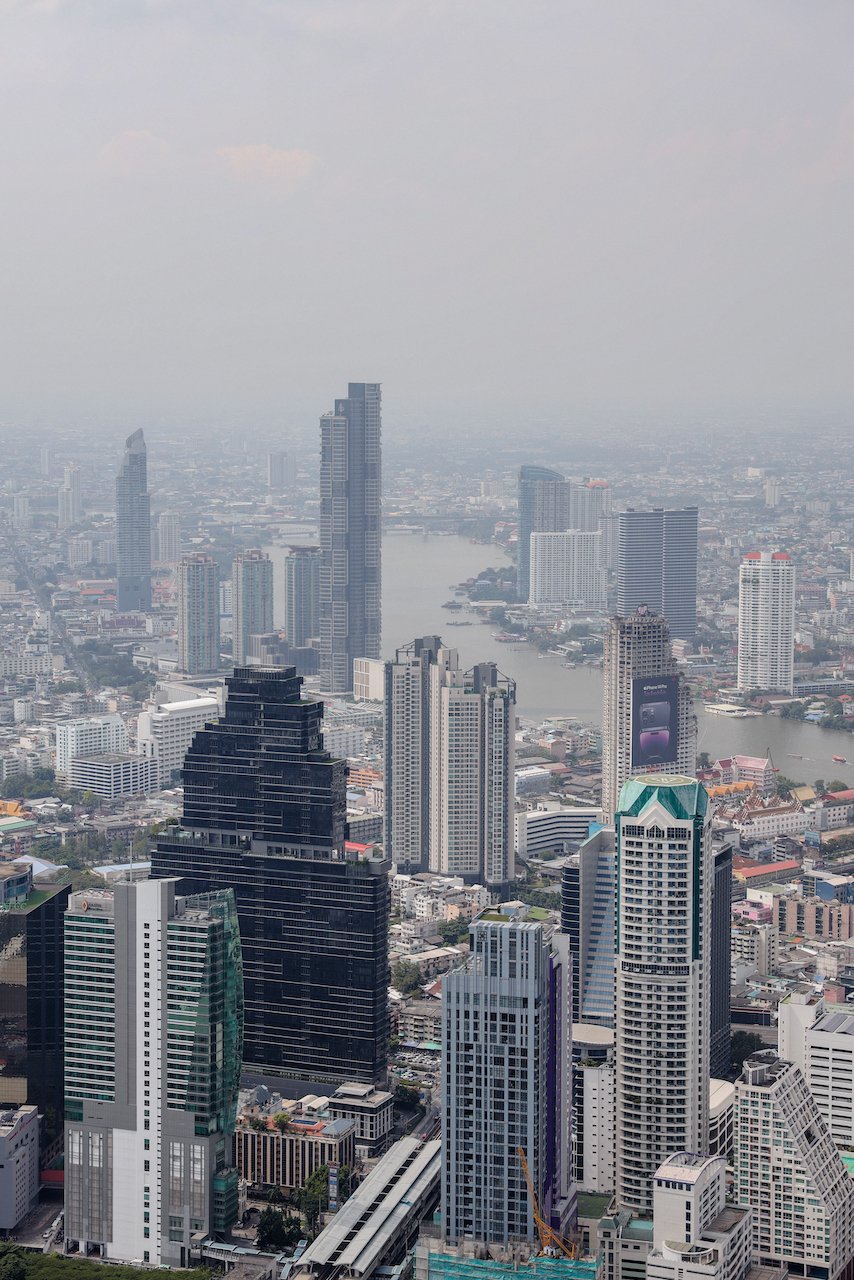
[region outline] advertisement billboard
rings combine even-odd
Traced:
[[[647,769],[659,764],[673,763],[677,760],[678,708],[678,677],[674,676],[636,677],[632,682],[632,724],[631,769]]]

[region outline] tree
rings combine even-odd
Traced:
[[[392,966],[391,973],[392,985],[403,994],[413,994],[421,989],[422,983],[422,977],[418,966],[411,962],[401,958]]]
[[[323,1165],[312,1174],[300,1190],[298,1200],[301,1210],[305,1217],[309,1232],[315,1234],[321,1214],[328,1204],[328,1166]]]
[[[825,792],[826,788],[824,779],[819,778],[814,781],[813,786],[817,794],[820,795]]]
[[[711,767],[712,761],[709,752],[705,751],[700,751],[697,756],[697,769],[707,769]]]
[[[8,1249],[3,1251],[2,1257],[0,1257],[0,1280],[26,1280],[27,1274],[27,1268],[26,1263],[20,1251],[16,1249]]]
[[[277,1252],[294,1248],[302,1237],[302,1225],[299,1218],[292,1214],[285,1214],[269,1205],[261,1212],[256,1235],[256,1247],[263,1252]]]
[[[469,930],[469,924],[467,920],[460,918],[453,920],[440,921],[437,926],[437,933],[446,945],[454,945],[467,939]]]
[[[792,789],[799,784],[790,778],[781,774],[777,774],[775,781],[776,792],[780,796],[785,796],[789,795]]]
[[[419,1090],[414,1087],[400,1083],[395,1090],[395,1100],[403,1109],[413,1109],[419,1105],[420,1097]]]
[[[830,792],[842,791],[847,789],[847,784],[843,781],[839,779],[832,779],[827,784],[827,791]]]
[[[743,1031],[737,1031],[731,1036],[730,1051],[730,1074],[734,1077],[740,1074],[744,1061],[754,1053],[766,1047],[760,1037],[754,1033]]]
[[[280,1132],[284,1132],[287,1128],[290,1121],[290,1114],[284,1110],[275,1114],[273,1118],[274,1124],[279,1131]]]

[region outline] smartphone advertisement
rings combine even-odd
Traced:
[[[632,683],[632,741],[631,766],[633,770],[677,761],[678,676],[635,678]]]

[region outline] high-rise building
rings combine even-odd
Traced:
[[[442,1037],[443,1099],[442,1218],[446,1240],[453,1245],[466,1241],[503,1246],[536,1240],[536,1228],[519,1147],[525,1154],[546,1223],[563,1232],[575,1217],[575,1198],[571,1175],[571,1036],[569,1008],[569,963],[566,937],[521,917],[486,911],[470,927],[470,957],[465,967],[448,974],[443,982]]]
[[[38,1109],[34,1104],[11,1109],[0,1107],[0,1231],[6,1233],[13,1232],[38,1202],[40,1186],[39,1172],[40,1164],[40,1127]]]
[[[707,1151],[709,1100],[709,987],[713,866],[710,801],[704,787],[692,778],[660,774],[631,779],[623,785],[616,817],[617,857],[616,1068],[615,1084],[616,1196],[621,1205],[647,1215],[652,1208],[654,1172],[671,1153]]]
[[[43,479],[50,478],[52,470],[52,452],[49,446],[42,446],[40,449],[40,474]]]
[[[178,670],[190,674],[216,671],[220,665],[220,623],[219,570],[214,558],[201,552],[182,557],[178,570],[177,630],[178,640]]]
[[[279,493],[293,486],[295,479],[295,472],[294,461],[291,455],[285,451],[278,450],[267,453],[267,487],[271,492]]]
[[[604,608],[606,601],[606,578],[602,554],[602,534],[598,532],[583,532],[576,529],[562,532],[532,532],[529,541],[529,604],[534,605],[566,605],[597,609]]]
[[[732,917],[732,844],[716,843],[713,850],[714,862],[710,954],[710,997],[709,1010],[710,1032],[710,1073],[713,1078],[722,1079],[727,1077],[730,1069],[731,1029],[731,969],[730,960]]]
[[[500,674],[494,664],[484,663],[462,672],[457,651],[444,647],[437,636],[425,636],[398,650],[394,661],[386,664],[385,730],[385,836],[388,855],[401,870],[422,868],[499,888],[513,879],[515,683]]]
[[[290,647],[301,647],[319,636],[320,582],[322,555],[319,547],[309,546],[294,546],[289,548],[289,553],[285,562],[285,584],[286,634]]]
[[[241,950],[233,893],[225,892],[194,897],[177,897],[175,880],[117,883],[113,889],[72,893],[65,916],[65,1234],[67,1247],[76,1242],[84,1256],[95,1245],[103,1258],[185,1267],[190,1263],[192,1238],[228,1231],[238,1216],[238,1175],[230,1165],[240,1074],[242,1025]]]
[[[836,1145],[847,1150],[854,1150],[854,1015],[845,1011],[824,1013],[811,1027],[806,1029],[806,1077],[810,1091]]]
[[[236,667],[245,665],[248,658],[250,637],[270,633],[273,628],[273,575],[272,562],[267,554],[257,549],[251,549],[239,554],[233,561],[232,576],[233,646],[233,662]]]
[[[182,536],[181,521],[178,515],[162,511],[158,518],[157,529],[157,547],[158,559],[162,564],[169,565],[177,564],[181,557],[182,543]]]
[[[389,892],[387,860],[346,847],[346,762],[332,759],[322,746],[322,702],[306,699],[293,668],[238,668],[227,681],[228,694],[223,719],[198,731],[183,763],[184,803],[182,825],[163,834],[152,855],[153,876],[181,876],[194,892],[232,886],[235,892],[243,946],[245,1002],[244,1058],[248,1071],[309,1081],[373,1083],[384,1078],[387,1066],[388,1011],[387,1006]]]
[[[143,432],[140,428],[127,438],[121,464],[116,480],[116,540],[117,608],[119,612],[149,612],[151,608],[151,525],[150,502],[147,484],[147,453]]]
[[[784,552],[747,552],[741,563],[739,577],[738,666],[737,684],[739,689],[774,690],[791,694],[793,690],[795,597],[795,568],[790,556]]]
[[[753,1258],[758,1265],[788,1266],[790,1275],[838,1280],[849,1280],[854,1272],[854,1183],[836,1147],[799,1067],[777,1056],[772,1049],[749,1056],[736,1083],[735,1120],[735,1200],[750,1208],[753,1216]]]
[[[157,761],[158,777],[161,786],[167,786],[183,767],[185,756],[197,731],[219,718],[219,704],[216,697],[202,697],[165,703],[139,713],[137,739],[140,755]]]
[[[56,744],[56,773],[67,778],[70,769],[71,761],[76,758],[97,756],[107,753],[123,753],[128,751],[129,741],[126,724],[118,712],[100,716],[80,717],[59,723],[55,726]]]
[[[572,1021],[614,1028],[616,851],[614,830],[605,828],[591,835],[576,853],[569,856],[563,868],[561,890],[561,930],[567,935],[572,962]]]
[[[569,500],[569,514],[568,527],[587,532],[600,532],[612,509],[612,496],[608,481],[603,479],[590,479],[580,483],[572,483]]]
[[[725,1161],[722,1157],[681,1152],[670,1155],[654,1174],[653,1247],[646,1260],[646,1278],[653,1280],[745,1280],[751,1269],[752,1217],[750,1210],[726,1204]]]
[[[347,398],[336,399],[334,411],[321,416],[320,517],[320,540],[322,555],[320,594],[320,682],[323,689],[334,693],[352,690],[354,658],[380,658],[381,629],[381,384],[349,383]]]
[[[570,484],[560,472],[549,468],[524,464],[519,470],[518,493],[517,582],[517,595],[520,602],[527,602],[529,598],[530,568],[530,540],[532,532],[560,532],[568,529]]]
[[[631,509],[617,513],[617,614],[627,616],[642,606],[666,618],[673,638],[692,640],[696,633],[697,556],[698,540],[698,511],[695,506],[681,509],[640,511]]]
[[[24,879],[14,896],[3,896],[0,914],[0,1104],[0,1109],[33,1103],[42,1117],[41,1140],[49,1144],[62,1133],[63,1035],[63,970],[62,919],[70,891],[69,886],[34,887],[30,864],[13,864],[11,870]],[[0,881],[7,879],[4,864],[0,864]]]
[[[82,513],[82,503],[80,470],[78,466],[71,464],[67,464],[64,469],[63,483],[58,492],[58,528],[64,530],[80,521]]]
[[[665,619],[641,607],[632,616],[611,618],[604,640],[602,761],[603,773],[602,806],[606,823],[612,819],[622,784],[631,776],[648,771],[693,775],[696,768],[697,726],[690,689],[672,654],[669,629]]]

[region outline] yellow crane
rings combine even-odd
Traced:
[[[543,1219],[538,1199],[535,1192],[524,1148],[518,1146],[517,1153],[523,1170],[534,1219],[539,1234],[541,1249],[541,1253],[557,1252],[570,1259],[574,1259],[576,1255],[576,1249],[574,1245],[567,1242],[552,1228]]]

